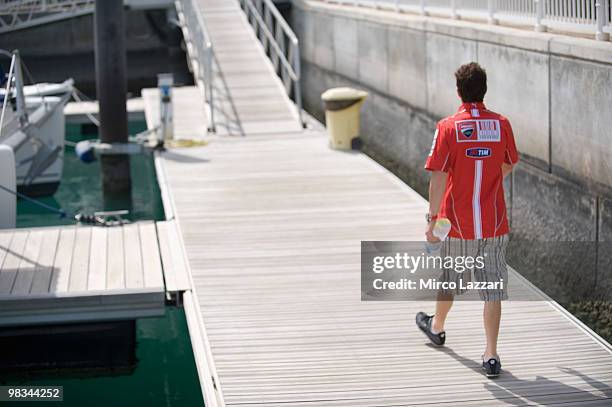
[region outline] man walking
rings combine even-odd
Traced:
[[[508,119],[486,108],[483,101],[487,89],[486,72],[475,62],[460,66],[455,74],[457,91],[462,103],[456,113],[440,121],[437,125],[431,149],[424,168],[432,172],[429,188],[429,212],[427,216],[428,228],[425,236],[429,242],[439,241],[432,233],[437,218],[448,218],[452,226],[448,237],[442,244],[440,256],[481,256],[484,260],[484,268],[462,273],[447,269],[443,270],[442,280],[465,279],[472,277],[479,282],[498,282],[499,289],[480,289],[479,294],[484,303],[484,325],[486,336],[486,345],[482,362],[487,376],[494,377],[500,375],[501,363],[496,349],[501,315],[501,301],[506,299],[507,270],[505,254],[509,229],[504,196],[503,178],[511,172],[518,159],[513,133]],[[435,345],[442,346],[446,339],[444,325],[455,295],[462,294],[464,289],[438,291],[435,315],[430,316],[420,311],[416,317],[417,325]]]

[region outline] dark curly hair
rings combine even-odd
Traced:
[[[486,72],[476,61],[460,66],[455,73],[457,89],[460,96],[464,103],[482,102],[487,90],[487,79]]]

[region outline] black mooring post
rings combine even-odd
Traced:
[[[123,0],[95,0],[95,15],[94,19],[95,43],[96,84],[99,105],[100,131],[100,138],[102,142],[111,143],[128,143],[128,127],[126,105],[127,82],[126,76],[125,25],[124,19]],[[130,164],[128,155],[102,155],[101,159],[102,181],[103,192],[111,194],[129,194],[131,190]]]

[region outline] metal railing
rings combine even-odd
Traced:
[[[280,78],[288,95],[292,97],[297,107],[300,123],[304,123],[302,116],[302,100],[300,79],[301,75],[299,44],[297,37],[284,19],[271,0],[239,0],[241,7],[270,60],[277,74]]]
[[[31,13],[69,11],[84,5],[93,5],[94,0],[0,0],[0,13],[24,12]]]
[[[39,25],[87,14],[92,13],[94,9],[94,0],[0,0],[0,33],[7,32]]]
[[[213,81],[213,65],[214,53],[211,39],[206,28],[205,21],[199,8],[196,0],[176,0],[175,5],[181,26],[188,28],[184,31],[184,37],[192,67],[195,81],[199,86],[203,88],[205,101],[208,107],[208,115],[209,119],[208,130],[213,132],[215,131],[214,108]]]
[[[89,14],[94,12],[94,8],[95,0],[0,0],[0,33],[13,31]],[[173,0],[124,0],[124,5],[138,9],[152,9],[170,6],[173,4]]]
[[[536,31],[545,31],[550,28],[563,32],[594,33],[597,40],[608,40],[612,31],[611,10],[611,0],[318,0],[330,3],[343,4],[347,5],[392,10],[399,12],[412,12],[428,15],[443,16],[453,18],[463,18],[487,21],[491,24],[532,25]]]

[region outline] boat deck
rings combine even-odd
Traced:
[[[0,230],[0,326],[6,326],[129,319],[151,316],[163,315],[165,296],[164,282],[155,222],[143,222],[114,227],[70,226],[7,230]]]

